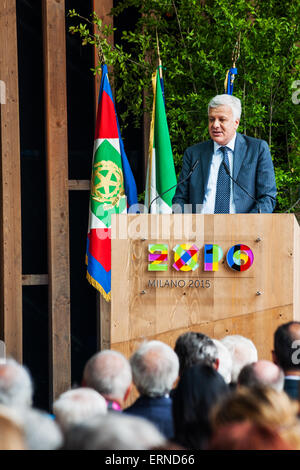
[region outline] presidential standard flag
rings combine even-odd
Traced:
[[[177,183],[171,145],[161,85],[158,69],[156,73],[152,75],[153,95],[153,105],[152,118],[150,132],[149,155],[147,174],[145,197],[145,205],[149,208],[151,204],[150,213],[172,213],[172,199],[175,193],[175,188],[163,195],[161,194]],[[158,195],[162,195],[156,201],[152,202]]]
[[[99,96],[94,148],[93,165],[92,169],[89,220],[86,261],[87,265],[87,279],[104,297],[108,302],[111,298],[111,215],[115,213],[119,214],[127,212],[127,207],[137,203],[137,195],[136,186],[124,149],[107,71],[107,66],[103,64]]]

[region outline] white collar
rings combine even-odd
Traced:
[[[233,138],[226,144],[226,148],[227,147],[234,152],[236,137],[237,134],[235,133]],[[214,153],[215,153],[220,149],[218,148],[223,147],[225,146],[221,145],[214,141]]]

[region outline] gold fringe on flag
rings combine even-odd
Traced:
[[[87,272],[87,273],[86,277],[90,284],[96,289],[97,289],[107,302],[110,302],[111,300],[111,292],[110,292],[107,294],[101,285]]]

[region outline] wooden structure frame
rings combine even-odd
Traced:
[[[0,263],[1,280],[0,285],[1,300],[0,305],[0,339],[5,341],[7,354],[22,362],[23,351],[22,336],[22,285],[48,285],[49,311],[49,330],[50,362],[49,367],[50,403],[62,392],[71,387],[70,301],[69,242],[69,190],[89,190],[89,181],[68,181],[68,154],[66,64],[66,22],[65,0],[42,0],[43,22],[45,113],[46,133],[46,171],[48,238],[48,273],[22,275],[21,204],[19,109],[17,26],[16,0],[0,0],[0,38],[1,42],[0,55],[0,81],[5,85],[6,99],[2,104],[4,93],[1,87],[0,112]],[[93,0],[92,6],[104,23],[113,21],[108,15],[113,5],[113,0]],[[98,79],[95,79],[95,108],[97,101]]]

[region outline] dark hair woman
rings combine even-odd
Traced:
[[[229,393],[229,388],[220,374],[212,367],[199,364],[185,369],[177,387],[172,394],[173,400],[174,441],[184,447],[190,449],[201,449],[205,447],[207,441],[211,435],[210,412],[213,406]]]

